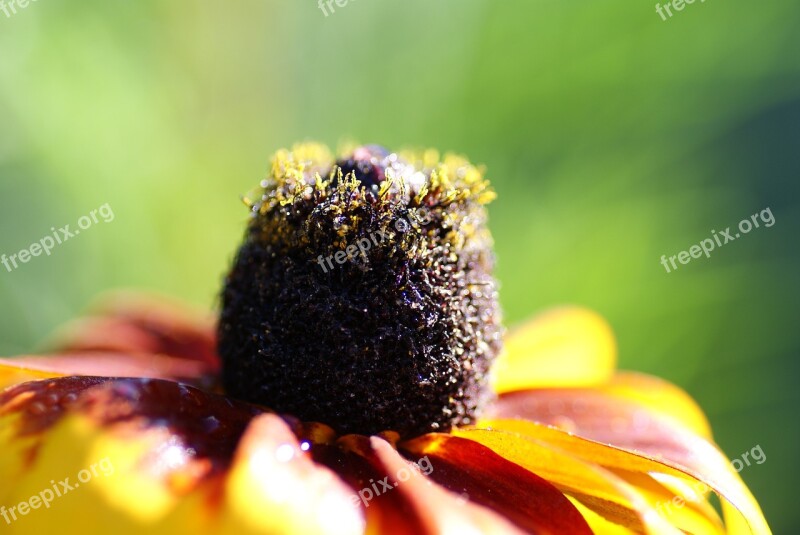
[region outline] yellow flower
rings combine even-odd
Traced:
[[[771,533],[756,501],[713,441],[705,416],[686,393],[665,381],[635,373],[615,373],[616,346],[608,325],[596,314],[576,307],[550,311],[513,331],[495,368],[494,385],[498,398],[475,425],[400,441],[396,434],[337,436],[330,427],[270,412],[267,408],[229,399],[220,391],[213,321],[162,300],[124,293],[106,301],[93,315],[66,328],[55,340],[53,354],[0,360],[0,473],[0,533],[156,534],[387,533]],[[720,495],[724,522],[707,500],[712,491]]]

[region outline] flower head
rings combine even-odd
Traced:
[[[55,337],[52,354],[0,361],[0,479],[14,483],[0,487],[0,525],[10,533],[182,533],[205,534],[342,533],[771,533],[754,498],[712,440],[706,418],[690,397],[672,384],[640,374],[615,372],[616,348],[610,327],[594,313],[576,307],[553,310],[512,331],[489,379],[486,371],[499,349],[500,324],[491,272],[491,252],[483,205],[493,196],[480,172],[462,159],[428,153],[399,155],[373,147],[358,148],[335,161],[324,147],[312,144],[279,153],[259,199],[251,203],[253,218],[226,285],[220,324],[163,300],[135,294],[117,295]],[[410,215],[424,207],[431,216],[325,273],[314,260]],[[707,500],[712,490],[722,498],[722,519]]]

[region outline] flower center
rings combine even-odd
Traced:
[[[349,158],[338,160],[335,164],[341,169],[343,176],[354,173],[356,178],[368,189],[378,188],[380,184],[385,178],[385,159],[389,156],[389,152],[384,148],[378,145],[371,145],[357,148]]]
[[[487,378],[490,364],[500,347],[500,317],[492,274],[491,238],[484,226],[486,187],[474,168],[453,158],[439,165],[438,178],[420,194],[367,199],[357,193],[360,187],[376,188],[385,177],[385,165],[399,159],[378,146],[364,146],[336,162],[343,173],[354,172],[361,185],[347,181],[315,182],[310,171],[324,167],[326,162],[307,162],[313,147],[301,146],[303,158],[283,151],[272,167],[275,174],[269,182],[224,286],[219,332],[219,352],[223,361],[223,382],[228,394],[307,420],[323,422],[342,433],[374,434],[389,429],[408,437],[471,422],[488,397]],[[403,162],[404,169],[428,182],[433,169],[405,169],[411,165]],[[427,210],[426,225],[413,225],[416,210]],[[296,195],[298,182],[315,184],[307,194]]]

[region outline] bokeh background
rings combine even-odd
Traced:
[[[326,17],[313,1],[159,2],[152,0],[39,0],[0,23],[0,253],[14,253],[108,202],[115,221],[96,225],[52,252],[10,272],[0,267],[0,355],[35,351],[54,327],[82,311],[98,292],[119,286],[153,288],[211,308],[247,218],[239,198],[264,176],[272,152],[300,140],[377,142],[390,147],[431,146],[457,151],[486,166],[500,196],[489,211],[497,246],[502,301],[509,325],[553,304],[582,303],[605,315],[618,333],[621,367],[654,373],[683,385],[707,410],[720,444],[732,459],[760,444],[768,460],[742,471],[776,533],[798,532],[800,521],[793,478],[798,476],[799,283],[800,71],[800,4],[792,0],[696,2],[663,22],[650,2],[615,0],[588,2],[457,0],[355,0]],[[769,206],[776,221],[668,274],[658,262]]]

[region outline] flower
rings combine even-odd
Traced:
[[[305,393],[307,402],[333,408],[317,412],[330,422],[301,421],[302,399],[267,393],[275,403],[252,398],[251,385],[231,397],[231,379],[263,374],[258,359],[248,360],[234,373],[223,371],[242,338],[228,338],[227,357],[219,358],[215,320],[164,299],[137,293],[119,293],[103,300],[89,316],[69,324],[54,337],[51,354],[0,359],[0,467],[0,497],[0,525],[9,533],[191,533],[195,534],[348,533],[771,533],[758,504],[713,440],[705,415],[684,391],[655,377],[616,370],[616,346],[610,327],[598,314],[574,306],[547,311],[511,332],[489,378],[480,368],[495,356],[486,344],[463,345],[471,355],[447,362],[474,373],[454,374],[472,394],[445,404],[458,414],[432,410],[403,429],[407,415],[377,408],[378,417],[343,412],[331,393],[342,396],[340,405],[361,402],[318,382]],[[389,157],[375,148],[361,148],[339,166],[351,172],[331,175],[341,188],[352,176],[379,196],[387,170],[363,163]],[[475,336],[494,338],[494,306],[491,298],[481,305],[486,326]],[[349,261],[372,270],[381,263],[381,250]],[[402,431],[357,433],[395,418]],[[309,325],[307,337],[333,338],[322,329],[338,329],[336,324]],[[236,316],[222,314],[220,334],[230,337],[224,325],[236,327]],[[356,390],[376,403],[391,403],[391,396]],[[480,180],[472,176],[474,199],[489,194]],[[461,206],[466,217],[481,219],[478,204]],[[712,491],[720,495],[723,521],[708,500]],[[269,196],[250,202],[257,221]],[[305,358],[303,340],[293,340],[286,348]],[[435,341],[450,349],[448,332],[433,331]],[[431,376],[450,384],[451,371],[434,369]],[[277,223],[278,243],[296,232]],[[296,199],[280,198],[271,208],[290,206]],[[325,373],[336,374],[335,364],[321,363]],[[490,271],[488,262],[476,269],[481,278]],[[429,402],[412,399],[408,402],[426,410]],[[349,388],[357,389],[351,377],[343,378]],[[479,246],[473,258],[487,259]],[[228,312],[232,293],[222,299]],[[443,215],[431,207],[433,221]],[[302,383],[288,374],[283,381]]]

